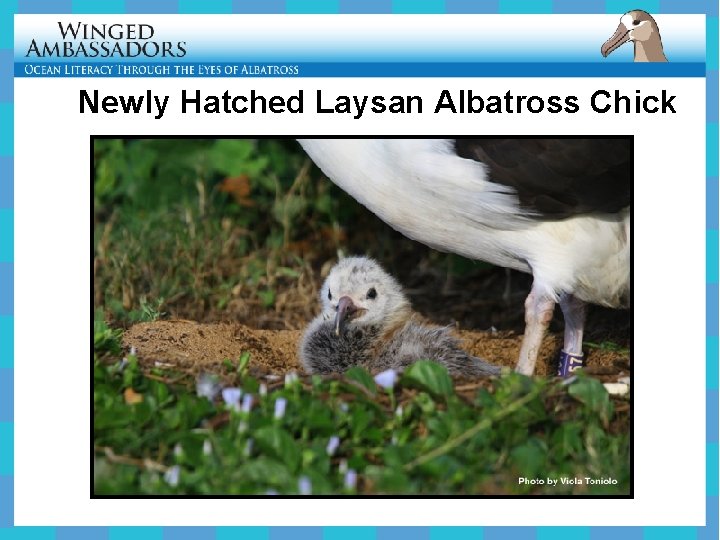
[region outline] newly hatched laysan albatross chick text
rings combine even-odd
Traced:
[[[516,95],[509,90],[503,95],[482,96],[473,90],[460,90],[456,92],[442,89],[431,111],[436,114],[451,114],[504,113],[511,114],[534,113],[576,113],[582,109],[579,96],[538,96]],[[280,114],[284,113],[301,114],[305,112],[305,92],[301,89],[288,96],[274,95],[268,96],[253,89],[246,94],[235,95],[226,90],[220,95],[211,94],[205,95],[199,90],[183,90],[180,96],[180,112],[184,114]],[[367,113],[420,114],[424,112],[422,96],[417,95],[368,96],[348,95],[328,96],[320,89],[313,93],[315,100],[313,114],[345,114],[359,120]],[[663,89],[653,94],[645,94],[638,90],[631,96],[620,91],[599,89],[589,97],[589,106],[596,113],[636,114],[643,113],[676,113],[674,100],[678,97]],[[157,119],[162,118],[171,96],[157,96],[151,89],[140,95],[101,95],[98,90],[89,91],[80,89],[80,113],[144,113],[153,115]]]

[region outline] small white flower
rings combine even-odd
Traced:
[[[301,495],[312,495],[312,484],[310,479],[306,476],[301,476],[298,481],[298,490]]]
[[[398,378],[397,372],[393,369],[389,369],[375,375],[374,379],[377,384],[383,388],[388,390],[393,388]]]
[[[339,464],[338,469],[340,473],[344,475],[348,470],[348,466],[347,461],[348,460],[342,459]]]
[[[180,467],[177,465],[169,468],[164,474],[164,479],[166,483],[172,487],[176,487],[179,483],[180,471]]]
[[[246,432],[249,426],[248,425],[244,420],[241,420],[238,424],[237,432],[239,433],[243,433]]]
[[[284,383],[286,387],[290,386],[297,382],[299,379],[298,375],[294,372],[290,372],[290,373],[285,374],[285,383]]]
[[[393,446],[397,445],[398,441],[397,435],[395,434],[393,434],[391,438],[391,443]]]
[[[285,398],[280,397],[275,400],[274,411],[274,419],[280,419],[284,417],[286,409],[287,401]]]
[[[260,396],[266,396],[267,394],[267,386],[265,383],[261,383],[259,386],[259,388],[258,392]]]
[[[214,400],[217,395],[220,391],[220,386],[214,376],[204,373],[198,377],[196,384],[196,392],[199,397],[205,397],[210,401]]]
[[[399,418],[402,418],[403,413],[403,409],[402,405],[398,405],[395,411],[395,416]]]
[[[133,356],[135,356],[137,355],[137,351],[135,346],[131,346],[129,354]]]
[[[243,413],[249,413],[252,407],[253,403],[253,397],[251,394],[247,394],[243,397],[241,409]]]
[[[339,407],[341,411],[347,413],[349,410],[349,406],[346,402],[342,401],[344,402],[340,402]]]
[[[222,397],[225,403],[231,408],[237,411],[239,410],[239,401],[243,394],[242,390],[238,388],[229,387],[222,390]]]
[[[173,453],[175,457],[180,457],[183,455],[184,451],[181,444],[177,442],[173,449]]]
[[[346,489],[351,490],[355,490],[357,483],[357,474],[355,470],[349,468],[344,476],[344,485]]]
[[[212,455],[212,445],[209,439],[205,439],[207,440],[204,440],[203,445],[202,452],[204,456],[208,456]]]
[[[337,450],[339,446],[340,442],[340,440],[338,436],[331,436],[328,443],[326,447],[326,451],[329,456],[333,456]]]

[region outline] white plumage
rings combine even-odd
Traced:
[[[533,287],[526,303],[526,330],[517,370],[529,374],[533,373],[541,340],[549,323],[555,303],[559,302],[565,315],[566,327],[564,352],[577,357],[582,354],[582,330],[587,302],[613,307],[626,306],[630,283],[630,221],[629,198],[631,185],[618,197],[608,179],[619,170],[632,174],[629,156],[616,158],[591,155],[597,145],[599,151],[606,147],[590,140],[581,145],[573,140],[549,139],[546,145],[541,139],[489,140],[456,141],[452,139],[301,139],[300,144],[328,177],[396,230],[433,248],[533,274]],[[545,195],[563,208],[556,215],[542,210]],[[609,187],[582,199],[583,185],[598,191],[598,181]],[[503,167],[503,151],[513,154],[510,167]],[[460,143],[463,151],[488,159],[459,157]],[[523,197],[538,202],[536,207],[520,203]],[[568,189],[551,184],[561,180],[568,183]],[[554,155],[563,166],[553,168]],[[500,182],[495,179],[506,176],[512,180]],[[533,168],[537,165],[538,174],[531,179]],[[537,148],[543,151],[541,164]]]

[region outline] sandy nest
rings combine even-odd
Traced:
[[[186,320],[167,320],[133,325],[124,334],[123,341],[125,348],[135,347],[139,359],[143,365],[150,366],[158,365],[196,372],[222,372],[224,360],[236,361],[245,352],[250,352],[250,368],[254,371],[281,375],[292,371],[299,372],[303,371],[298,359],[298,346],[302,333],[298,330],[257,330],[238,323],[205,324]],[[463,347],[472,354],[498,365],[514,367],[518,356],[522,336],[511,332],[499,332],[459,330],[458,335],[463,341]],[[610,378],[629,373],[629,362],[627,353],[594,349],[586,351],[588,372]],[[551,334],[545,338],[536,370],[537,375],[553,375],[555,360],[561,345],[561,335]]]

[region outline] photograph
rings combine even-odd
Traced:
[[[92,327],[90,497],[358,497],[633,498],[633,247],[634,137],[629,135],[361,138],[94,135],[89,138],[91,182],[91,323]]]

